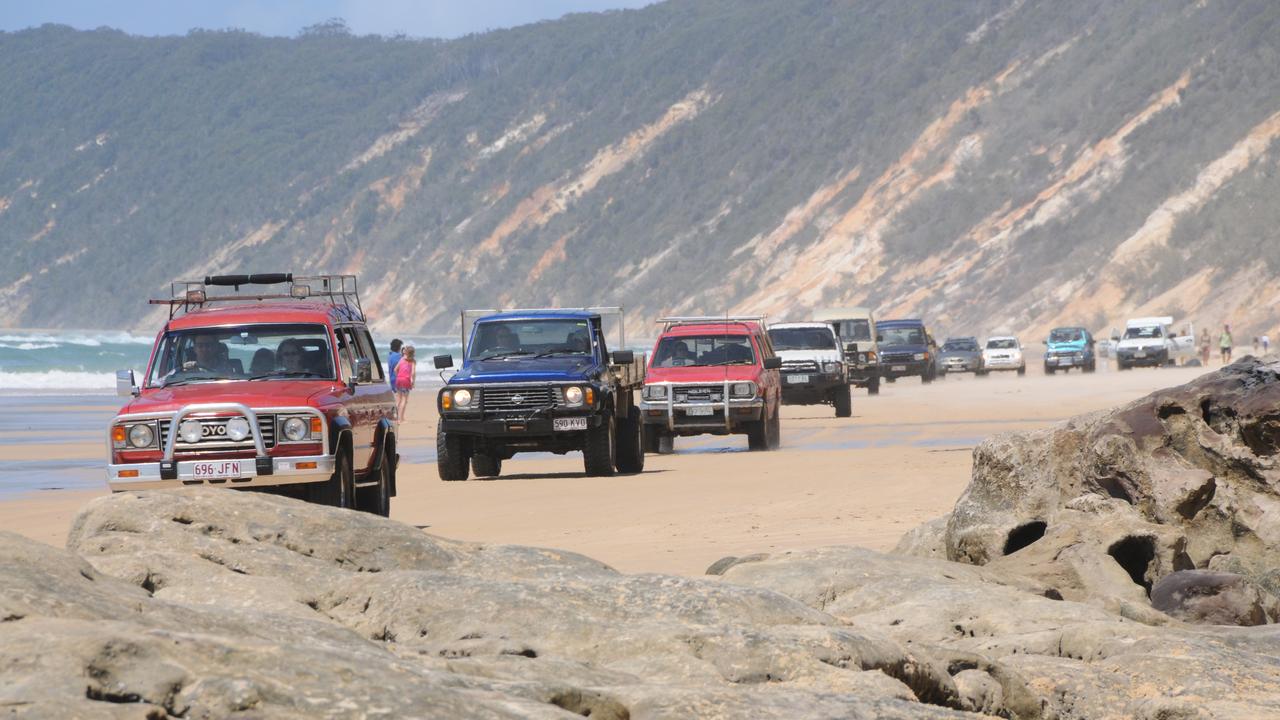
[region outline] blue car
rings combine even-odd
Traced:
[[[900,377],[919,376],[924,383],[930,383],[937,377],[938,347],[921,319],[901,319],[878,322],[876,327],[880,358],[879,365],[881,376],[890,384]]]
[[[604,315],[616,317],[620,345],[623,339],[620,308],[488,311],[473,316],[462,366],[438,393],[437,466],[442,481],[465,481],[472,472],[479,477],[499,476],[503,461],[520,452],[583,452],[586,475],[598,476],[643,470],[642,419],[634,394],[644,386],[644,362],[628,350],[609,351],[605,340]],[[436,368],[453,367],[452,356],[445,355],[434,358]],[[463,313],[464,333],[469,314]]]
[[[1060,327],[1051,330],[1046,341],[1046,350],[1044,358],[1044,371],[1046,375],[1051,375],[1058,371],[1066,372],[1073,368],[1077,368],[1087,372],[1094,372],[1096,368],[1095,342],[1091,333],[1083,327]]]

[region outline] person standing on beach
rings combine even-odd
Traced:
[[[388,379],[393,392],[397,390],[396,379],[396,367],[402,356],[401,354],[402,342],[399,338],[394,338],[390,344],[390,351],[387,357]]]
[[[1269,353],[1269,348],[1270,344],[1269,335],[1263,334],[1260,339],[1263,354],[1265,355]]]
[[[1209,365],[1211,354],[1211,339],[1210,334],[1207,328],[1202,328],[1199,343],[1199,348],[1201,364],[1206,367]]]
[[[1231,358],[1233,345],[1233,339],[1230,330],[1229,324],[1224,324],[1223,330],[1219,340],[1220,355],[1222,363],[1225,365],[1231,362]]]
[[[416,380],[416,352],[413,345],[404,345],[402,355],[395,368],[395,392],[397,408],[397,419],[402,422],[406,419],[407,405],[409,394],[413,388]]]

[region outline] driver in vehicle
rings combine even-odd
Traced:
[[[183,370],[195,370],[215,372],[231,372],[231,366],[227,359],[228,353],[224,345],[214,336],[202,335],[196,338],[193,344],[195,351],[195,359],[186,361],[183,366]]]
[[[672,354],[660,363],[660,367],[683,367],[693,364],[694,359],[685,342],[675,342],[672,346]]]

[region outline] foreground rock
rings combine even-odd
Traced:
[[[65,552],[0,533],[0,706],[33,717],[420,717],[767,718],[960,717],[961,698],[947,667],[878,631],[861,630],[773,590],[659,575],[625,576],[581,555],[528,548],[480,546],[442,540],[390,520],[257,494],[208,490],[115,495],[94,501],[75,522]]]
[[[1181,614],[1187,620],[1249,624],[1280,619],[1280,455],[1280,359],[1263,362],[1250,357],[1182,386],[1160,391],[1118,409],[1081,416],[1053,429],[998,435],[975,449],[973,479],[949,517],[940,541],[949,559],[988,566],[1042,581],[1069,599],[1089,601],[1136,618],[1161,623],[1166,616],[1153,610],[1148,598],[1154,585],[1176,572],[1202,570],[1234,574],[1231,611]],[[903,542],[902,550],[924,556],[938,546],[925,531]]]

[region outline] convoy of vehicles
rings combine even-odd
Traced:
[[[640,413],[633,394],[645,384],[644,363],[629,350],[608,351],[605,329],[606,317],[617,324],[619,348],[625,344],[621,308],[587,308],[577,309],[470,311],[463,313],[464,357],[462,366],[438,392],[437,467],[442,481],[464,481],[472,471],[478,477],[498,477],[504,460],[520,452],[583,452],[585,471],[589,477],[641,472],[644,462]],[[434,358],[436,368],[453,367],[452,357],[446,355]]]
[[[664,326],[650,356],[641,401],[647,451],[661,453],[672,452],[675,436],[746,434],[751,450],[771,450],[780,446],[781,360],[775,353],[761,316],[741,317],[724,316],[718,317],[674,317],[658,320]]]
[[[1125,332],[1115,345],[1114,350],[1118,369],[1123,370],[1141,366],[1155,367],[1175,364],[1180,359],[1188,359],[1195,356],[1194,333],[1190,327],[1183,336],[1177,336],[1172,329],[1173,318],[1168,316],[1135,318],[1127,321]]]
[[[1078,368],[1085,372],[1094,372],[1096,368],[1095,340],[1089,331],[1082,327],[1059,327],[1051,330],[1045,342],[1044,371],[1046,375],[1051,375],[1058,371],[1066,372],[1073,368]]]
[[[976,337],[963,337],[947,338],[940,350],[940,374],[945,375],[949,373],[972,372],[976,375],[982,375],[984,370],[983,353]]]
[[[876,323],[873,312],[866,307],[824,308],[814,312],[813,320],[831,325],[840,339],[843,347],[848,383],[853,386],[866,388],[871,396],[879,393],[881,378]]]
[[[442,481],[500,476],[503,461],[521,452],[582,452],[587,476],[642,472],[645,452],[672,453],[676,436],[746,434],[751,450],[772,450],[781,445],[781,404],[828,404],[840,418],[851,417],[851,385],[879,393],[879,381],[918,375],[924,383],[957,372],[1027,371],[1025,355],[1017,336],[952,337],[939,350],[924,322],[915,318],[877,322],[866,307],[819,310],[812,321],[766,325],[763,316],[662,317],[662,330],[647,361],[626,348],[621,308],[466,311],[462,316],[462,365],[438,391],[437,468]],[[396,492],[397,428],[394,402],[351,275],[216,275],[172,284],[170,297],[150,302],[169,306],[169,320],[158,334],[140,386],[129,370],[117,374],[119,393],[132,397],[108,427],[108,483],[113,491],[201,485],[256,489],[388,516]],[[1133,318],[1111,348],[1120,369],[1168,364],[1195,353],[1193,332],[1172,333],[1170,317]],[[1085,327],[1054,327],[1045,342],[1044,373],[1096,369],[1095,339]],[[608,324],[617,327],[617,350],[608,350]],[[453,368],[452,356],[436,356],[436,369]],[[259,286],[286,285],[288,292],[263,292]]]
[[[1024,375],[1026,371],[1025,359],[1022,347],[1017,337],[1007,335],[989,337],[983,350],[983,370],[977,374],[984,375],[993,371],[1014,371],[1019,375]]]
[[[171,297],[150,302],[169,306],[169,318],[157,336],[140,385],[129,370],[117,374],[118,392],[131,398],[108,427],[108,484],[113,491],[205,485],[266,490],[326,504],[387,515],[396,490],[397,430],[393,399],[360,303],[354,275],[301,276],[287,274],[221,275],[171,284]],[[287,286],[286,292],[262,292],[253,286]]]
[[[938,375],[938,347],[921,319],[902,319],[881,322],[877,324],[876,340],[880,349],[880,376],[890,383],[901,377],[919,376],[924,383],[931,383]]]
[[[788,405],[808,405],[827,404],[835,408],[835,417],[851,417],[851,397],[840,340],[831,325],[820,322],[772,324],[768,329],[768,335],[776,352],[781,359],[782,402]]]

